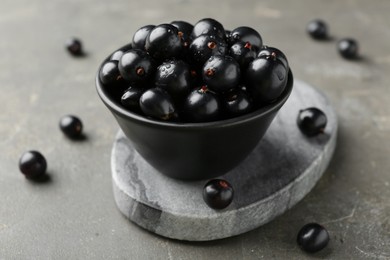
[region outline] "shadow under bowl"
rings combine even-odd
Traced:
[[[124,133],[131,142],[137,152],[152,166],[159,172],[172,178],[184,180],[200,180],[213,178],[223,175],[237,166],[253,151],[265,133],[279,110],[287,100],[293,88],[293,75],[290,69],[287,86],[281,96],[271,104],[247,114],[230,119],[201,123],[183,123],[159,121],[147,118],[127,110],[119,103],[111,98],[109,94],[96,75],[96,86],[98,94],[105,105],[110,110]]]

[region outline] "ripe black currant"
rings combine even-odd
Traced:
[[[306,29],[308,34],[314,39],[318,40],[322,40],[328,38],[328,28],[327,24],[323,21],[318,19],[316,19],[309,22]]]
[[[203,67],[203,72],[202,76],[204,81],[210,89],[220,93],[227,91],[237,86],[240,80],[241,73],[239,65],[231,56],[214,55],[209,58],[206,62]]]
[[[328,231],[322,226],[316,223],[310,223],[303,226],[298,233],[297,238],[297,242],[301,249],[309,253],[314,253],[319,251],[326,247],[329,241],[330,240]]]
[[[82,133],[83,126],[82,122],[78,117],[71,115],[68,115],[64,116],[60,119],[59,126],[62,132],[68,137],[72,139],[74,139],[80,137]]]
[[[182,53],[182,48],[183,46],[181,41],[181,37],[178,28],[170,24],[162,24],[153,28],[149,34],[146,40],[145,47],[146,50],[154,59],[162,61],[166,59],[179,57]]]
[[[262,47],[262,38],[258,32],[254,29],[250,27],[245,26],[241,26],[231,31],[229,39],[230,46],[237,42],[241,41],[242,42],[248,42],[253,46],[259,49],[260,48]]]
[[[314,107],[310,107],[299,111],[299,114],[297,119],[297,123],[299,128],[302,132],[303,133],[308,136],[315,136],[319,134],[323,133],[327,123],[327,118],[325,114],[322,110],[319,109]]]
[[[275,55],[276,59],[278,59],[285,67],[287,71],[289,70],[289,66],[287,58],[285,54],[277,48],[273,47],[266,46],[264,45],[260,50],[257,56],[258,57],[264,57],[272,55],[272,53],[274,53],[273,55]]]
[[[165,121],[173,119],[176,117],[176,112],[174,104],[172,99],[166,91],[160,88],[152,88],[145,91],[141,96],[139,101],[142,112],[147,116],[157,119],[163,120]]]
[[[196,66],[201,67],[208,60],[210,56],[215,55],[224,55],[227,51],[227,44],[222,40],[212,35],[201,35],[193,40],[189,47],[189,53],[191,60]]]
[[[217,120],[219,119],[222,113],[222,106],[218,96],[213,92],[208,89],[207,86],[202,86],[202,87],[194,89],[188,96],[185,101],[183,107],[183,116],[184,114],[183,120],[190,122],[207,122]]]
[[[288,78],[288,72],[284,65],[275,57],[277,57],[275,53],[268,56],[264,56],[257,58],[252,62],[249,65],[246,72],[246,85],[253,98],[256,103],[268,103],[272,102],[281,95],[285,88],[287,84]]]
[[[214,19],[210,18],[205,18],[200,20],[194,25],[191,37],[193,40],[201,35],[212,35],[216,37],[224,40],[225,38],[225,31],[223,25],[219,22]]]
[[[40,152],[32,150],[33,151],[28,151],[22,154],[22,155],[19,160],[19,168],[23,175],[24,174],[26,178],[30,179],[34,179],[38,178],[46,173],[47,165],[47,163],[45,158]]]
[[[104,85],[111,86],[115,85],[120,82],[123,81],[122,77],[119,71],[118,65],[118,61],[112,60],[110,61],[106,61],[102,66],[99,72],[99,78],[100,80]]]
[[[134,112],[139,112],[140,110],[140,104],[139,102],[140,98],[145,91],[145,88],[129,87],[123,94],[121,97],[121,104],[125,107],[129,109]]]
[[[76,56],[80,56],[83,54],[82,41],[76,38],[70,38],[66,41],[65,46],[66,48],[71,55]]]
[[[203,190],[203,198],[206,203],[210,208],[217,209],[223,209],[230,205],[233,199],[234,195],[234,191],[230,183],[225,180],[221,179],[213,179],[206,183]]]
[[[155,28],[155,25],[145,25],[137,30],[134,34],[132,40],[132,44],[133,48],[138,49],[145,50],[145,46],[146,40],[149,35],[151,31],[151,30]]]
[[[249,63],[253,61],[256,57],[256,52],[252,47],[252,45],[248,42],[240,42],[242,41],[234,43],[230,48],[229,51],[229,55],[236,60],[239,65],[240,65],[240,68],[243,72],[248,67]]]
[[[357,41],[353,39],[349,38],[345,38],[345,39],[340,40],[337,45],[338,50],[341,56],[347,59],[356,59],[358,56],[358,50],[359,50]]]
[[[109,60],[114,61],[119,61],[123,54],[129,50],[132,49],[132,44],[130,44],[132,43],[128,44],[117,50],[113,53],[111,55]]]
[[[162,63],[157,69],[155,80],[155,85],[167,91],[176,103],[180,103],[188,94],[190,90],[192,80],[189,65],[185,62],[181,60],[170,60]]]
[[[230,117],[234,117],[248,113],[252,110],[253,106],[253,103],[251,98],[249,94],[242,88],[236,88],[231,90],[224,94],[225,110],[226,111],[228,116]]]
[[[139,86],[143,86],[148,83],[149,79],[151,79],[154,75],[155,69],[156,71],[156,66],[154,61],[146,52],[139,49],[132,49],[123,54],[123,55],[120,59],[118,67],[121,75],[124,79],[130,82],[131,84]]]

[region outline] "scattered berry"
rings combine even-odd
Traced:
[[[356,40],[350,38],[346,38],[339,41],[337,45],[338,50],[341,56],[347,59],[354,59],[358,57],[358,44]]]
[[[310,223],[305,225],[304,225],[299,232],[297,236],[297,242],[301,249],[309,253],[314,253],[319,251],[326,247],[329,241],[330,240],[328,231],[322,226],[316,223]]]
[[[217,209],[223,209],[227,207],[231,204],[234,195],[234,191],[230,183],[225,180],[219,179],[213,179],[206,183],[203,190],[203,198],[206,203],[210,208]]]
[[[75,38],[71,38],[67,40],[65,44],[66,48],[71,55],[76,56],[81,56],[83,53],[82,43],[79,39]]]
[[[303,133],[308,136],[315,136],[324,132],[327,122],[327,118],[325,114],[322,110],[319,109],[314,107],[311,107],[306,109],[302,110],[299,111],[299,116],[298,114],[297,122],[298,126]]]
[[[26,178],[30,179],[34,179],[38,178],[46,173],[47,165],[46,159],[44,157],[40,152],[31,150],[33,151],[28,151],[22,154],[19,161],[19,168],[23,175],[24,174]]]
[[[308,25],[307,26],[307,31],[308,33],[313,39],[320,40],[326,39],[328,36],[328,28],[327,24],[324,21],[317,19],[316,20],[310,21]]]
[[[81,121],[78,117],[71,115],[68,115],[64,116],[60,119],[59,126],[62,132],[68,137],[72,139],[74,139],[80,137],[82,133],[83,126]]]

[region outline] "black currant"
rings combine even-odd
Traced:
[[[213,92],[208,89],[206,85],[201,87],[197,88],[190,92],[184,103],[183,107],[183,111],[184,119],[189,122],[207,122],[217,120],[219,119],[222,113],[222,107],[221,102],[218,96]]]
[[[305,135],[310,136],[315,136],[319,134],[323,133],[327,123],[327,118],[325,114],[322,110],[319,109],[314,107],[310,107],[299,111],[299,114],[297,119],[297,123],[299,128]]]
[[[341,56],[347,59],[355,59],[358,57],[359,49],[357,41],[353,39],[349,38],[345,38],[345,39],[340,40],[337,45],[338,50]]]
[[[80,137],[82,133],[83,126],[82,122],[78,117],[71,115],[68,115],[64,116],[60,119],[59,126],[62,132],[68,137],[72,139],[74,139]]]
[[[43,175],[45,175],[47,167],[47,163],[45,158],[40,152],[32,150],[33,151],[28,151],[22,154],[22,155],[19,160],[19,168],[23,175],[24,174],[26,178],[30,179],[34,179],[38,178]]]
[[[171,60],[162,63],[157,69],[155,77],[155,85],[167,91],[177,104],[187,96],[190,90],[192,80],[191,75],[190,68],[188,64],[181,60]]]
[[[278,59],[285,67],[287,71],[289,70],[289,66],[287,58],[285,54],[277,48],[273,47],[266,46],[264,45],[260,50],[257,56],[258,58],[272,55],[273,52],[276,57],[276,59]]]
[[[251,98],[249,94],[242,88],[236,88],[231,90],[224,94],[225,111],[226,111],[229,117],[234,117],[248,113],[252,111],[253,105],[253,103]]]
[[[83,53],[83,48],[81,40],[80,40],[76,38],[70,38],[66,41],[65,46],[66,48],[71,55],[76,56],[81,56]]]
[[[185,21],[172,21],[171,24],[176,27],[179,31],[179,36],[180,36],[184,47],[189,47],[191,40],[191,34],[193,29],[193,25]]]
[[[145,91],[141,96],[139,101],[140,107],[143,113],[147,116],[157,119],[163,120],[165,121],[170,120],[176,117],[176,112],[175,107],[173,101],[169,95],[166,91],[160,88],[152,88]]]
[[[104,85],[111,86],[115,85],[120,82],[123,81],[122,77],[119,71],[118,65],[118,61],[113,60],[111,61],[106,61],[102,66],[100,69],[99,74],[99,78],[100,80]]]
[[[156,68],[155,62],[146,52],[139,49],[132,49],[123,54],[123,55],[120,59],[118,67],[121,75],[124,79],[128,81],[132,84],[139,86],[145,85],[154,75]]]
[[[252,46],[257,48],[261,48],[263,43],[261,35],[254,29],[250,27],[245,26],[241,26],[231,31],[229,39],[229,44],[232,45],[237,42],[241,41],[242,42],[249,42]]]
[[[316,19],[309,22],[306,29],[308,34],[314,39],[321,40],[328,38],[328,28],[327,24],[323,21],[318,19]]]
[[[233,199],[234,195],[234,191],[230,183],[225,180],[221,179],[215,179],[208,181],[205,185],[203,191],[203,198],[206,203],[210,208],[217,209],[223,209],[230,205]]]
[[[212,35],[201,35],[193,40],[189,48],[189,53],[191,60],[196,66],[200,67],[213,55],[224,55],[227,51],[227,44],[222,40]]]
[[[145,91],[145,88],[129,87],[123,94],[121,98],[121,104],[128,109],[133,112],[139,112],[140,110],[140,104],[139,102],[140,98]]]
[[[229,51],[229,55],[236,60],[239,65],[240,65],[240,68],[243,72],[248,67],[249,63],[253,61],[256,57],[256,52],[252,47],[252,45],[248,42],[236,42],[230,47]]]
[[[219,22],[214,19],[210,18],[205,18],[200,20],[194,25],[191,37],[193,40],[201,35],[213,35],[218,38],[223,39],[225,39],[225,31],[223,25]]]
[[[166,59],[171,58],[179,57],[182,53],[182,43],[178,28],[170,24],[161,24],[152,29],[148,36],[146,40],[145,47],[147,51],[154,59],[162,61]]]
[[[111,55],[109,60],[114,61],[119,61],[123,54],[129,50],[132,49],[132,44],[130,44],[132,43],[128,44],[117,50],[113,53]]]
[[[204,81],[210,89],[221,93],[229,90],[237,86],[240,80],[241,73],[239,64],[230,56],[214,55],[209,58],[205,63],[203,67],[203,72],[202,76]]]
[[[156,25],[147,25],[138,29],[134,34],[132,40],[132,44],[133,48],[144,50],[145,50],[145,46],[146,40],[153,28],[154,30],[155,26]]]
[[[322,226],[320,224],[314,223],[310,223],[303,226],[298,233],[297,238],[297,242],[301,249],[309,253],[314,253],[319,251],[326,247],[329,241],[330,240],[328,231]]]
[[[272,53],[271,55],[258,58],[251,62],[248,67],[246,73],[246,85],[253,98],[255,102],[266,103],[272,102],[281,95],[285,88],[287,84],[288,76],[288,72],[284,65],[280,61],[276,59],[276,54]]]

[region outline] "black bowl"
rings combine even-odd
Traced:
[[[238,165],[249,155],[259,142],[268,128],[278,111],[288,99],[293,87],[293,76],[290,69],[287,86],[281,96],[271,104],[255,111],[235,118],[205,123],[188,123],[166,122],[150,119],[129,111],[122,107],[121,104],[112,99],[101,83],[97,74],[96,81],[97,91],[103,102],[112,113],[124,133],[129,139],[137,152],[160,173],[173,178],[185,180],[197,180],[213,178],[224,174]]]

